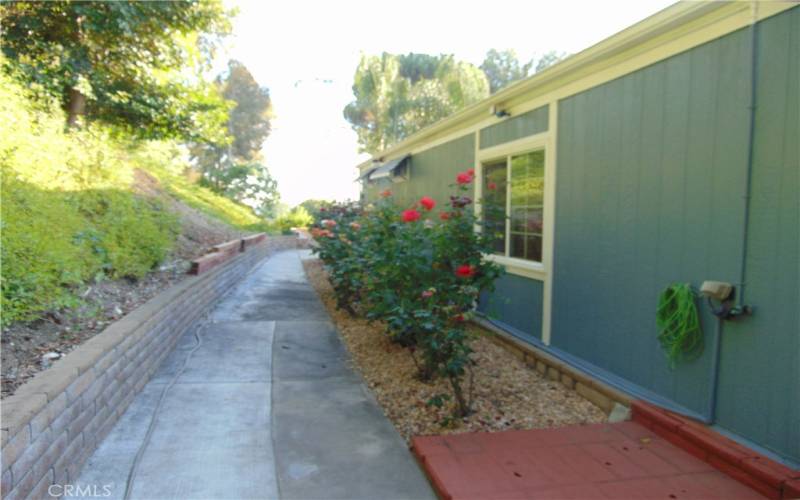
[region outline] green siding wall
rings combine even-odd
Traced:
[[[485,128],[480,131],[480,149],[497,145],[517,139],[547,131],[549,114],[547,105],[546,105],[515,117],[508,118],[503,121],[491,126]]]
[[[475,164],[474,146],[474,134],[470,134],[411,156],[410,161],[410,180],[389,185],[394,194],[396,202],[401,206],[410,206],[423,196],[430,196],[443,206],[454,192],[449,186],[454,183],[457,173],[473,168]]]
[[[800,290],[800,126],[800,7],[764,21],[760,26],[753,167],[747,253],[745,300],[756,307],[756,313],[750,318],[726,324],[721,360],[718,411],[719,425],[791,457],[800,464]]]
[[[509,274],[505,274],[496,283],[496,291],[492,294],[483,294],[479,302],[479,311],[486,315],[489,319],[498,321],[513,328],[521,337],[541,340],[541,325],[543,306],[543,282]]]
[[[750,73],[750,31],[742,30],[559,102],[558,154],[552,328],[553,345],[703,415],[709,405],[711,343],[715,321],[705,305],[700,306],[707,347],[700,358],[670,371],[656,339],[655,309],[659,292],[672,281],[699,283],[708,279],[738,283],[743,250],[744,196],[747,162]],[[762,36],[756,164],[748,261],[748,300],[758,307],[756,316],[724,324],[721,380],[718,423],[791,459],[798,460],[798,354],[798,274],[797,58],[798,8],[761,23]]]
[[[700,413],[705,413],[709,388],[708,364],[710,349],[699,359],[670,372],[656,338],[655,309],[660,291],[671,282],[699,283],[705,279],[736,282],[741,256],[742,194],[747,152],[747,39],[743,32],[723,38],[562,101],[559,105],[558,153],[552,327],[552,344]],[[713,331],[713,319],[707,314],[702,318],[707,339]]]
[[[384,178],[377,181],[372,182],[363,184],[362,191],[363,196],[366,201],[375,201],[379,197],[379,193],[386,189],[393,189],[393,184],[388,178]]]

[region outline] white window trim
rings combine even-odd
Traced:
[[[481,199],[483,180],[483,164],[503,159],[509,161],[510,156],[536,151],[544,151],[545,157],[545,186],[543,216],[545,224],[547,223],[548,202],[548,169],[552,168],[549,159],[551,153],[550,140],[550,134],[545,132],[481,150],[476,151],[477,160],[475,190],[476,199]],[[543,281],[547,278],[548,272],[545,256],[546,240],[548,234],[547,227],[542,233],[542,261],[538,262],[508,256],[510,252],[510,224],[506,223],[505,228],[505,255],[490,254],[485,256],[489,259],[505,266],[508,273]],[[506,196],[506,214],[510,213],[510,204],[511,196]],[[476,218],[480,219],[481,213],[480,203],[475,205]],[[507,165],[507,189],[510,189],[510,165]]]
[[[494,254],[487,254],[486,258],[499,264],[504,266],[509,273],[541,281],[546,279],[548,274],[543,263],[516,258]]]
[[[508,156],[528,152],[528,151],[546,148],[548,145],[550,132],[543,132],[534,135],[511,141],[483,149],[477,150],[477,162],[482,163],[499,159]]]
[[[476,200],[482,199],[483,183],[483,164],[495,160],[530,151],[543,149],[545,153],[544,191],[543,216],[544,226],[542,234],[542,263],[493,254],[485,257],[504,266],[508,273],[543,282],[542,324],[541,322],[542,342],[549,346],[551,339],[552,277],[554,241],[556,172],[556,141],[558,100],[547,102],[536,102],[536,108],[544,104],[549,104],[548,131],[483,149],[479,148],[479,130],[475,131],[476,180],[474,187]],[[481,213],[481,205],[477,202],[474,207],[476,218],[480,221]],[[481,230],[479,224],[475,230]]]

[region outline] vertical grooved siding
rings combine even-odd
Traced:
[[[482,149],[543,132],[548,131],[548,123],[549,115],[548,106],[546,105],[517,116],[508,118],[498,123],[485,128],[480,131],[480,148]]]
[[[517,334],[523,338],[541,340],[542,311],[543,303],[543,282],[511,274],[505,274],[496,283],[496,291],[491,294],[485,293],[481,295],[478,310],[490,319],[495,320],[514,329]]]
[[[455,191],[449,186],[454,183],[457,173],[473,168],[475,163],[474,144],[474,134],[468,134],[461,137],[411,156],[409,169],[410,173],[410,180],[397,183],[386,181],[375,183],[366,191],[368,200],[374,200],[379,192],[387,188],[393,192],[394,200],[399,206],[404,208],[414,204],[421,196],[430,196],[439,203],[439,207],[443,207]]]
[[[559,121],[552,327],[551,344],[701,414],[706,412],[710,385],[709,364],[711,349],[706,349],[700,358],[671,371],[656,338],[655,311],[659,292],[672,282],[690,282],[696,285],[707,279],[736,282],[741,255],[742,187],[746,165],[748,44],[746,32],[740,31],[559,102]],[[710,340],[715,319],[702,307],[705,336]]]
[[[723,336],[718,411],[719,425],[792,458],[796,463],[800,462],[800,142],[800,8],[795,8],[760,23],[759,27],[755,134],[747,254],[745,301],[757,307],[754,315],[741,321],[726,322]]]
[[[552,324],[552,345],[700,414],[707,414],[711,381],[710,360],[715,320],[704,303],[699,303],[706,347],[701,357],[670,370],[656,338],[655,313],[659,292],[672,282],[730,281],[738,286],[743,249],[750,87],[750,29],[741,30],[559,102],[558,156]],[[755,316],[724,323],[717,414],[718,424],[791,460],[800,461],[800,320],[798,314],[800,270],[800,222],[798,140],[800,73],[800,8],[794,8],[760,23],[757,105],[751,211],[747,249],[746,302],[756,306]]]

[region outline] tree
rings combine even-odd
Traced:
[[[485,59],[480,67],[486,75],[490,85],[491,93],[494,93],[512,83],[525,78],[541,71],[565,58],[567,54],[554,51],[550,51],[539,57],[534,67],[534,58],[524,64],[519,60],[514,49],[499,50],[492,49],[487,52]]]
[[[126,128],[132,133],[151,138],[177,137],[196,138],[206,135],[218,140],[224,133],[217,118],[226,112],[225,102],[195,75],[187,74],[186,68],[207,64],[220,37],[230,31],[229,12],[225,11],[220,0],[184,0],[180,1],[125,2],[80,2],[64,1],[3,3],[0,7],[3,52],[14,67],[12,74],[20,74],[27,84],[58,98],[67,112],[69,126],[77,126],[82,118],[99,120]]]
[[[567,54],[562,52],[551,51],[542,55],[537,62],[535,69],[536,74],[537,73],[558,62],[562,60],[567,57]]]
[[[478,101],[489,95],[489,85],[483,72],[471,64],[455,60],[452,55],[433,56],[424,54],[397,55],[384,53],[380,56],[363,55],[355,74],[353,89],[355,100],[346,106],[343,114],[357,133],[361,152],[377,153],[420,129],[437,121],[468,105]]]
[[[508,49],[500,51],[492,49],[488,51],[484,60],[480,67],[486,74],[490,87],[491,93],[495,93],[502,88],[513,82],[527,77],[533,65],[533,60],[523,64],[518,59],[516,53],[513,49]]]
[[[258,154],[271,129],[271,102],[268,88],[260,86],[244,64],[232,59],[228,64],[228,72],[225,79],[218,78],[218,84],[221,88],[224,98],[235,102],[235,107],[231,110],[228,122],[229,131],[233,138],[232,153],[234,157],[244,160],[254,160]]]
[[[229,140],[196,142],[190,145],[190,152],[197,168],[202,175],[202,183],[219,193],[252,206],[257,213],[269,215],[277,201],[277,185],[262,162],[260,151],[270,131],[271,105],[268,89],[260,86],[246,67],[241,62],[230,60],[227,72],[217,78],[215,84],[220,94],[231,102],[232,107],[224,123],[230,135]]]
[[[225,195],[233,199],[251,207],[256,214],[264,218],[274,218],[276,214],[276,208],[280,200],[277,181],[272,176],[265,165],[258,163],[236,164],[229,170],[230,176]]]
[[[229,131],[230,141],[204,141],[191,144],[190,151],[197,169],[202,175],[202,183],[217,192],[251,207],[258,214],[264,217],[274,217],[279,198],[277,183],[263,164],[260,151],[270,131],[271,105],[268,88],[260,86],[243,63],[231,59],[228,64],[228,71],[217,78],[215,84],[220,94],[231,103],[232,107],[225,121],[225,128]]]

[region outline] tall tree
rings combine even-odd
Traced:
[[[502,88],[513,82],[524,78],[528,76],[533,65],[533,60],[523,63],[520,62],[515,51],[511,49],[499,51],[495,49],[490,49],[480,67],[486,74],[489,81],[491,93],[495,93]]]
[[[229,182],[225,194],[235,200],[251,207],[256,214],[265,218],[276,218],[276,209],[280,199],[277,181],[273,178],[266,165],[255,163],[243,163],[235,164],[229,171]]]
[[[235,158],[243,160],[252,160],[257,157],[261,148],[271,129],[271,102],[268,88],[260,86],[244,64],[235,60],[230,60],[228,66],[228,71],[225,78],[219,77],[218,83],[225,98],[234,102],[236,106],[231,110],[228,122],[229,131],[233,138],[232,153]]]
[[[566,54],[555,51],[545,53],[537,59],[532,59],[524,63],[519,60],[516,53],[513,49],[500,50],[490,49],[480,67],[485,73],[490,84],[491,93],[494,93],[510,84],[543,70],[566,57]]]
[[[68,123],[74,127],[83,116],[128,128],[132,132],[149,137],[196,137],[203,134],[220,135],[210,117],[197,118],[207,112],[213,116],[225,111],[224,100],[202,84],[202,80],[185,72],[189,66],[208,62],[220,37],[230,31],[229,14],[218,0],[83,2],[58,0],[45,2],[37,1],[5,2],[0,6],[0,27],[2,31],[2,51],[14,68],[13,74],[21,74],[28,84],[59,98],[67,112]]]
[[[549,51],[541,56],[538,60],[536,64],[535,71],[537,73],[562,60],[567,57],[568,54],[561,52],[553,51]]]
[[[355,74],[353,92],[356,99],[345,107],[344,115],[358,135],[361,152],[377,153],[420,129],[437,121],[468,105],[478,101],[489,95],[489,85],[483,72],[471,64],[455,60],[452,55],[433,56],[424,54],[397,55],[385,53],[379,56],[363,55]]]
[[[245,65],[232,59],[228,65],[228,70],[217,78],[216,85],[220,93],[233,104],[225,124],[230,136],[230,141],[202,142],[193,143],[189,148],[197,168],[202,174],[202,182],[214,190],[231,198],[249,205],[262,216],[271,216],[279,199],[277,184],[263,163],[260,151],[271,129],[271,102],[268,89],[259,85]]]

